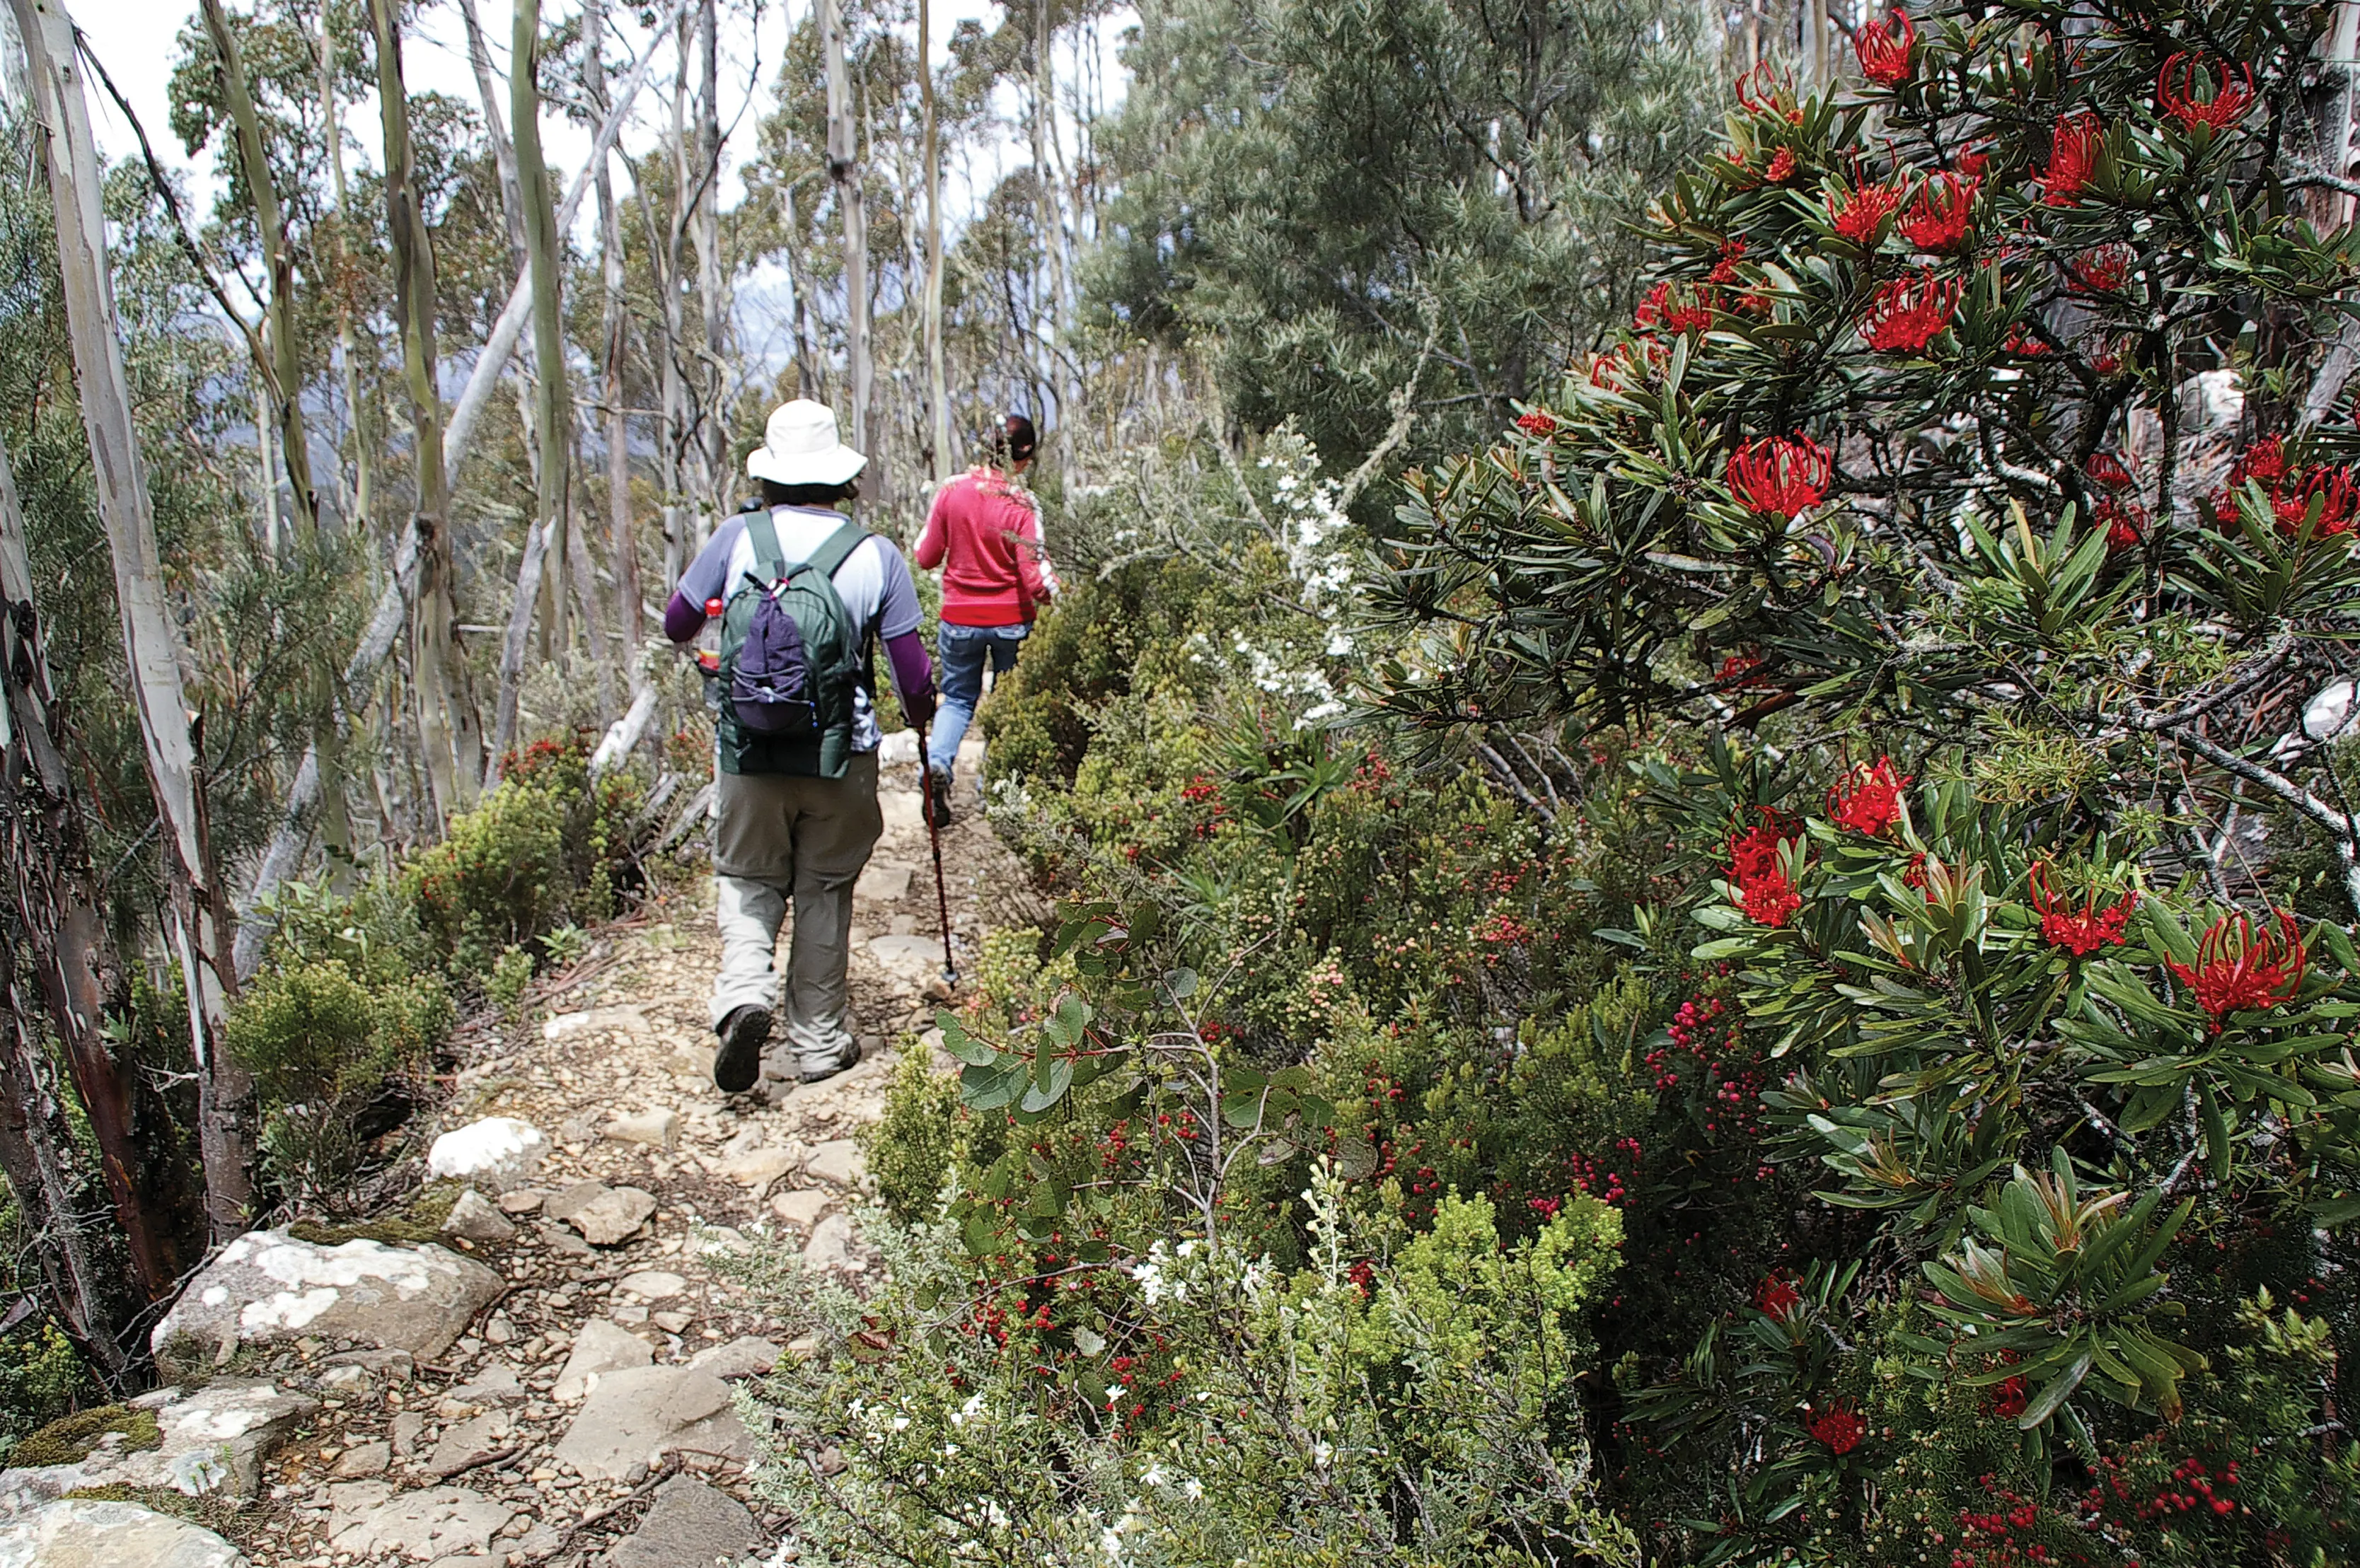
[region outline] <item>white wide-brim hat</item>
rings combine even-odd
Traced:
[[[775,408],[767,421],[764,444],[748,454],[746,468],[748,477],[788,485],[833,485],[845,484],[860,473],[868,462],[867,456],[841,441],[836,417],[827,405],[800,397]]]

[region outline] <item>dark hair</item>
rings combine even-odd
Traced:
[[[858,498],[859,487],[857,479],[839,485],[782,485],[768,479],[760,479],[759,483],[763,506],[774,507],[782,506],[824,506]]]
[[[1011,464],[1030,460],[1037,451],[1038,438],[1034,425],[1027,416],[1018,413],[1010,413],[1005,416],[1000,429],[987,438],[989,453],[995,463]]]

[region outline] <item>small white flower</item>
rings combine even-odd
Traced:
[[[1169,1481],[1169,1475],[1159,1460],[1152,1463],[1142,1477],[1142,1484],[1152,1486],[1162,1486]]]
[[[1204,1489],[1201,1481],[1192,1476],[1183,1483],[1182,1490],[1185,1497],[1193,1501],[1202,1499]]]
[[[1323,1440],[1315,1443],[1313,1446],[1313,1455],[1316,1463],[1323,1468],[1329,1465],[1335,1455],[1333,1446]]]

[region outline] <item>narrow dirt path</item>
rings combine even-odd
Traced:
[[[849,1220],[864,1180],[856,1133],[880,1116],[900,1040],[931,1028],[935,1002],[923,994],[940,964],[933,877],[912,766],[886,770],[886,833],[856,894],[853,984],[858,1028],[869,1050],[858,1067],[820,1085],[781,1084],[769,1099],[722,1096],[711,1084],[705,995],[718,958],[709,884],[691,887],[603,934],[590,958],[543,996],[536,1027],[471,1048],[441,1122],[445,1128],[496,1116],[529,1121],[550,1143],[530,1186],[457,1212],[450,1243],[500,1272],[508,1289],[436,1366],[309,1340],[257,1372],[320,1397],[322,1408],[267,1464],[260,1508],[230,1528],[256,1563],[321,1568],[382,1556],[463,1568],[530,1563],[660,1568],[770,1552],[780,1522],[746,1512],[745,1436],[715,1392],[784,1352],[776,1325],[715,1269],[716,1257],[771,1235],[793,1240],[812,1263],[857,1279],[865,1265]],[[944,845],[961,963],[971,962],[985,930],[985,894],[1022,874],[966,794]]]

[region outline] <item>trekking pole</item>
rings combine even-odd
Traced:
[[[936,786],[928,757],[926,727],[919,726],[915,729],[922,781],[922,811],[928,829],[936,887],[944,957],[941,977],[954,990],[959,983],[954,956],[939,827],[934,805],[934,793]]]

